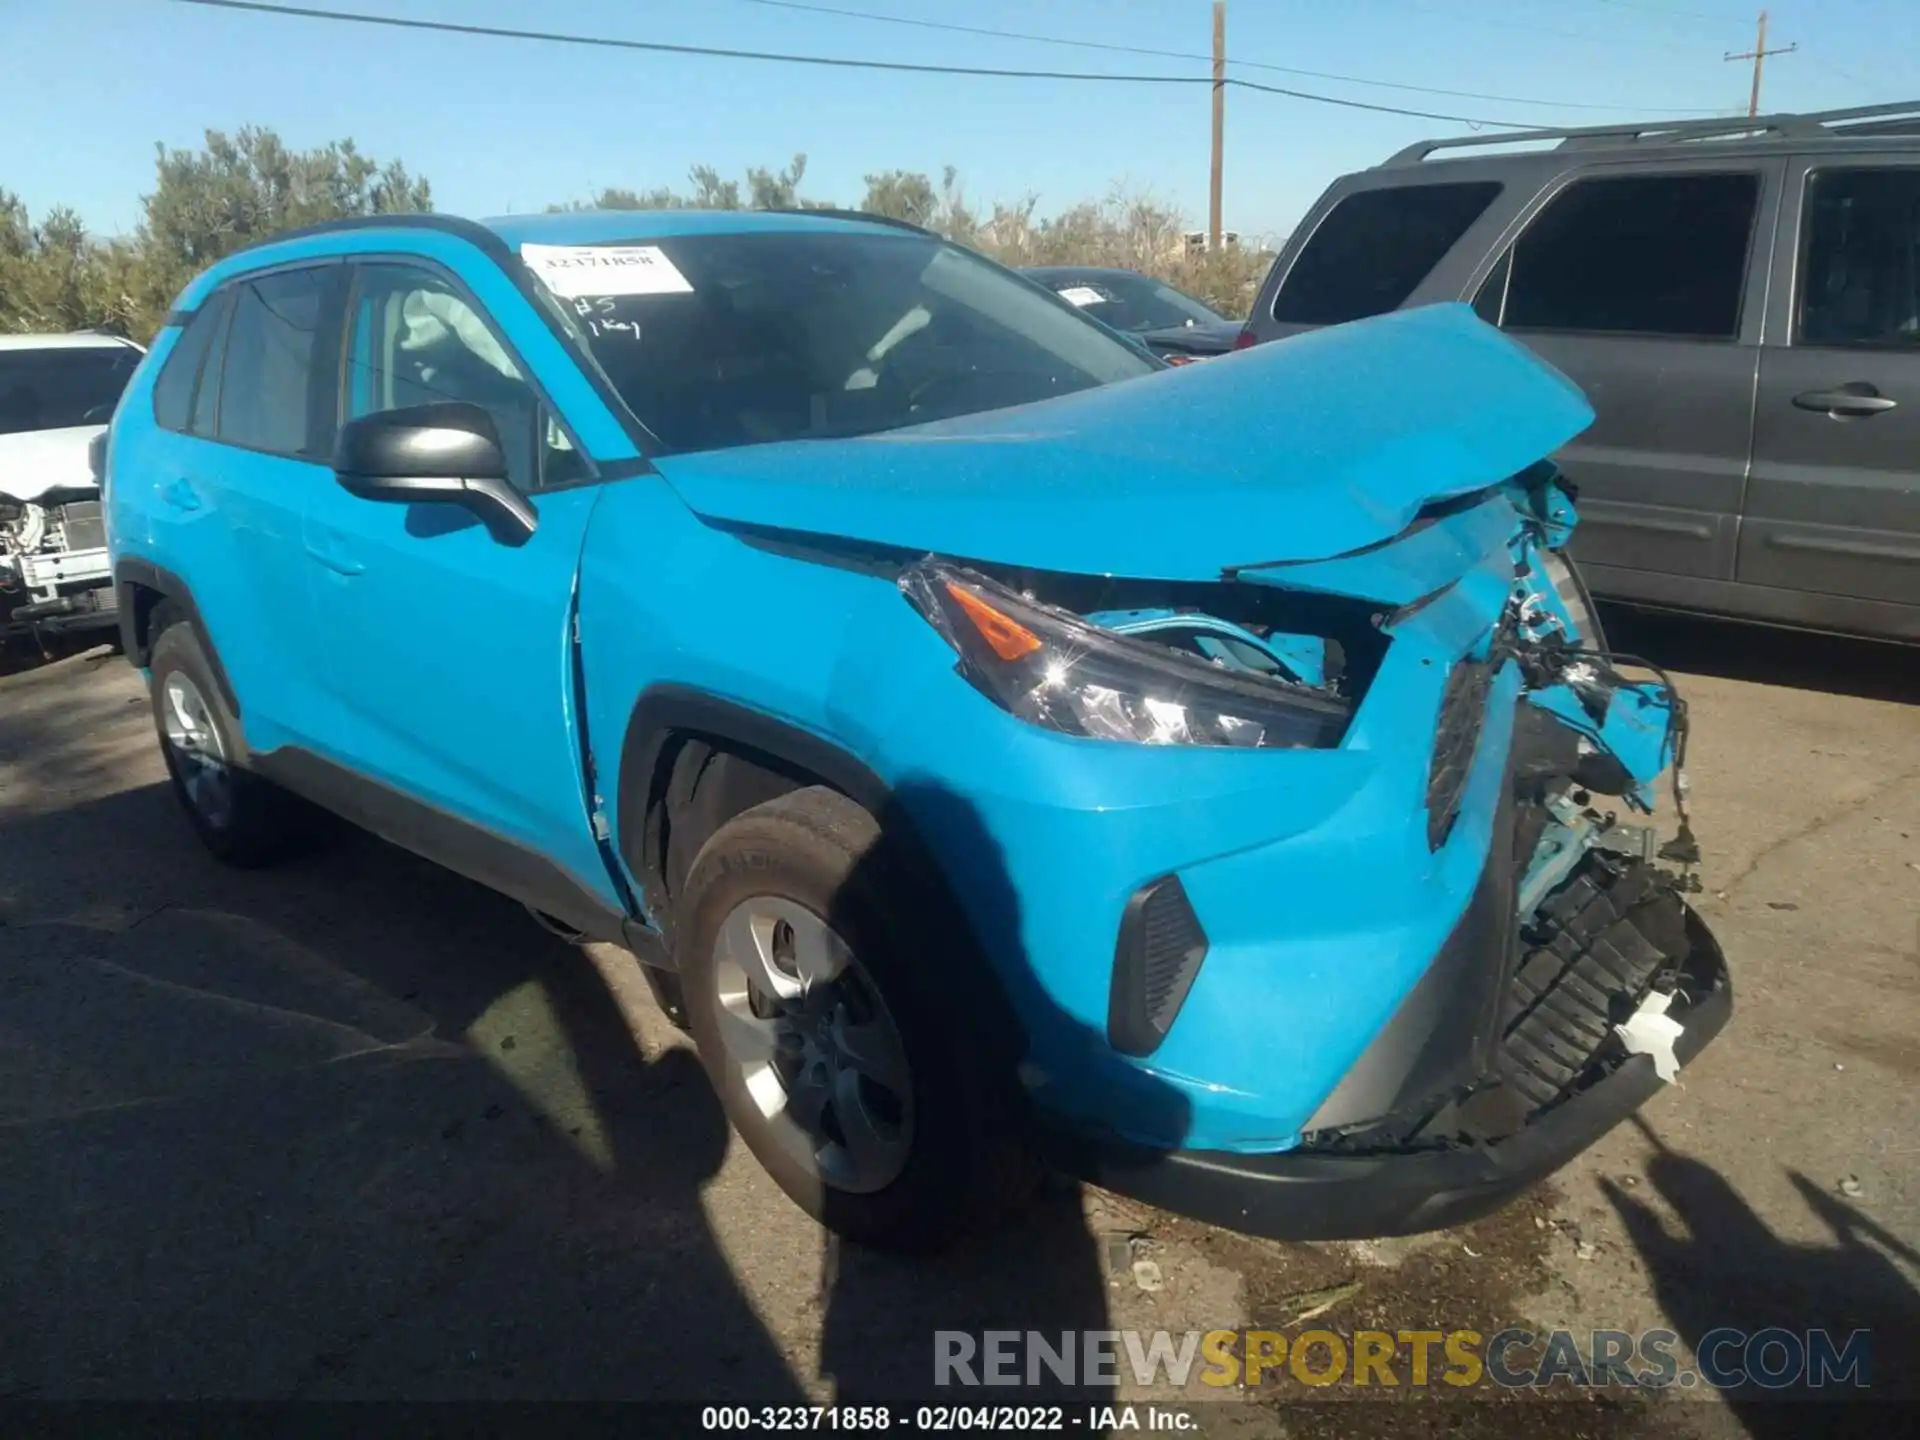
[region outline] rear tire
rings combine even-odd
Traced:
[[[688,1018],[698,1049],[732,1125],[786,1194],[829,1229],[860,1244],[909,1253],[936,1250],[991,1222],[1030,1192],[1037,1176],[1026,1140],[1025,1111],[1003,1039],[972,1020],[966,993],[986,983],[970,946],[959,941],[944,894],[887,846],[873,815],[835,791],[814,786],[759,804],[720,827],[704,844],[688,877],[677,946]]]
[[[246,750],[238,722],[223,697],[211,664],[193,628],[176,608],[163,603],[152,618],[154,639],[149,652],[150,698],[158,738],[176,799],[203,845],[221,861],[242,869],[270,865],[310,846],[322,832],[324,817],[315,807],[246,769]]]

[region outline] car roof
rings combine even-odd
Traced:
[[[1832,110],[1689,120],[1664,119],[1630,123],[1486,133],[1421,140],[1396,152],[1375,169],[1421,168],[1428,163],[1472,160],[1513,164],[1563,155],[1552,163],[1563,166],[1597,152],[1610,152],[1607,158],[1660,158],[1703,155],[1778,153],[1783,145],[1824,147],[1835,143],[1880,145],[1903,150],[1920,149],[1920,100]],[[1548,145],[1551,149],[1503,150],[1498,147]]]
[[[937,237],[915,225],[865,213],[825,209],[767,210],[668,210],[587,210],[503,216],[481,221],[441,213],[415,212],[346,217],[271,235],[227,255],[196,275],[183,290],[167,323],[180,324],[211,292],[238,276],[272,267],[338,258],[350,248],[336,244],[337,237],[374,231],[429,233],[462,238],[505,265],[516,247],[527,244],[568,245],[643,243],[685,236],[762,233]]]
[[[130,340],[99,332],[68,332],[60,333],[0,334],[0,351],[72,349],[138,348]]]
[[[916,228],[877,217],[830,210],[724,210],[670,209],[662,210],[594,210],[513,215],[483,219],[479,222],[509,244],[586,245],[720,234],[789,233],[898,234],[904,231],[919,233]]]

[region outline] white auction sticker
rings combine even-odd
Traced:
[[[563,298],[692,293],[693,286],[657,246],[567,246],[523,244],[520,252],[524,261],[555,295]]]
[[[1095,304],[1104,303],[1105,297],[1099,291],[1087,286],[1072,286],[1058,292],[1063,299],[1078,307]]]

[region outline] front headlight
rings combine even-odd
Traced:
[[[1148,744],[1260,747],[1327,747],[1337,744],[1352,714],[1349,703],[1323,692],[1277,680],[1241,675],[1159,645],[1132,640],[1089,624],[1069,612],[1030,600],[978,573],[931,559],[907,567],[898,580],[903,593],[959,654],[961,672],[999,705],[1031,723],[1071,735]]]

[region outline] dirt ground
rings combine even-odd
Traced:
[[[1735,971],[1735,1021],[1676,1085],[1554,1180],[1490,1221],[1417,1241],[1310,1246],[1249,1241],[1064,1184],[991,1243],[917,1266],[834,1246],[782,1197],[728,1132],[686,1044],[655,1010],[628,958],[564,945],[503,899],[364,837],[268,874],[224,871],[199,852],[164,786],[140,679],[117,655],[79,655],[0,679],[0,1387],[0,1399],[667,1398],[703,1402],[925,1396],[936,1330],[1456,1329],[1673,1329],[1683,1357],[1713,1327],[1873,1330],[1875,1393],[1899,1390],[1920,1344],[1920,664],[1909,651],[1615,615],[1616,641],[1674,668],[1693,705],[1695,826],[1707,853],[1700,902]],[[1551,1401],[1436,1388],[1310,1391],[1282,1373],[1254,1393],[1085,1389],[1053,1398],[1188,1401],[1205,1432],[1787,1436],[1830,1425],[1776,1399],[1555,1389]],[[1868,1427],[1892,1434],[1903,1411],[1877,1409]]]

